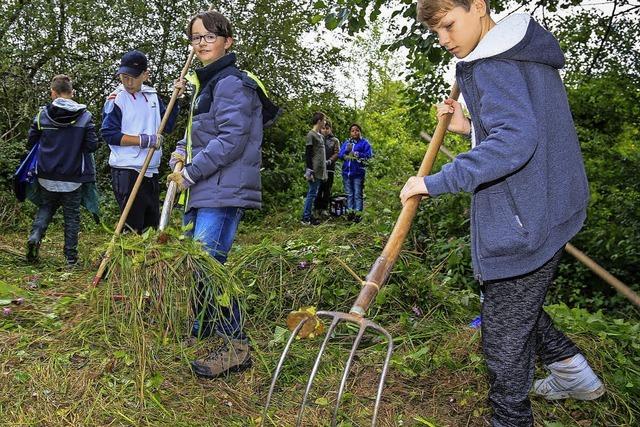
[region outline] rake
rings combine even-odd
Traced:
[[[342,376],[332,417],[332,426],[336,425],[340,403],[345,389],[351,366],[365,331],[370,329],[386,339],[387,349],[377,389],[372,418],[372,426],[376,425],[386,376],[393,351],[393,340],[389,332],[376,323],[365,318],[368,308],[388,278],[399,254],[417,211],[421,198],[416,196],[408,200],[403,207],[390,237],[381,254],[375,262],[362,284],[362,290],[348,313],[332,311],[319,311],[313,315],[309,313],[306,317],[301,318],[293,330],[281,355],[272,379],[263,414],[262,423],[266,420],[270,403],[275,389],[276,383],[292,344],[296,337],[304,338],[316,329],[312,325],[319,323],[318,317],[328,318],[331,322],[317,355],[308,380],[296,421],[296,426],[302,425],[303,416],[311,388],[327,345],[339,323],[345,322],[357,325],[358,332],[353,342]],[[417,176],[427,176],[431,170],[452,116],[448,113],[439,120],[432,140],[420,166]],[[454,83],[449,97],[457,99],[459,95],[458,87]]]

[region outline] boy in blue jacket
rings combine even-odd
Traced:
[[[91,114],[84,105],[73,101],[73,89],[71,79],[65,75],[56,75],[51,82],[51,104],[41,108],[34,120],[28,135],[29,148],[40,142],[37,158],[37,183],[40,196],[40,204],[27,243],[27,261],[32,262],[37,261],[40,244],[51,220],[58,208],[62,206],[64,218],[64,253],[68,267],[78,263],[78,235],[80,227],[81,184],[95,181],[95,170],[91,153],[97,149],[98,143]]]
[[[482,343],[490,380],[489,399],[494,411],[492,422],[494,426],[533,426],[533,418],[528,394],[533,384],[533,392],[549,399],[574,398],[584,400],[594,399],[604,394],[604,387],[574,343],[554,327],[550,318],[542,308],[548,288],[552,284],[564,246],[581,228],[585,219],[588,200],[588,186],[580,149],[565,90],[558,70],[564,65],[564,56],[556,39],[527,14],[514,14],[497,24],[490,18],[486,0],[418,0],[418,19],[437,35],[440,44],[460,60],[456,66],[456,79],[469,109],[471,120],[464,116],[460,104],[449,98],[438,110],[438,114],[453,114],[449,130],[472,138],[472,149],[429,177],[410,177],[401,192],[402,203],[417,195],[437,195],[464,191],[472,193],[471,220],[471,246],[474,271],[485,296],[482,308]],[[533,382],[536,353],[551,372],[547,378]]]
[[[248,209],[259,209],[262,205],[262,190],[260,173],[263,132],[263,106],[259,97],[259,83],[236,67],[236,54],[228,51],[234,43],[232,23],[218,11],[207,11],[195,15],[187,24],[187,35],[198,59],[204,65],[187,76],[187,80],[195,87],[186,137],[179,141],[171,157],[170,166],[173,171],[177,161],[184,162],[184,168],[169,175],[167,179],[176,183],[179,189],[185,193],[185,210],[183,222],[194,226],[187,234],[203,243],[210,255],[224,265],[231,249],[244,211]],[[234,298],[227,307],[206,299],[205,277],[197,291],[194,310],[197,320],[192,327],[192,334],[200,339],[217,335],[223,339],[223,344],[206,355],[192,362],[192,370],[198,377],[215,378],[248,369],[252,364],[249,340],[244,329],[244,315],[241,308],[241,302]]]
[[[360,222],[363,209],[363,196],[366,171],[366,161],[371,158],[373,154],[370,143],[366,138],[362,137],[362,130],[359,124],[353,123],[350,127],[350,138],[344,141],[339,151],[338,158],[344,161],[342,168],[342,173],[344,189],[347,196],[348,219],[356,222]]]

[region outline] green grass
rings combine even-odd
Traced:
[[[362,277],[378,254],[385,233],[376,231],[380,217],[354,226],[337,219],[315,228],[298,228],[294,216],[280,213],[264,222],[245,225],[228,263],[244,285],[249,315],[248,329],[255,351],[253,369],[230,378],[211,381],[199,380],[191,374],[187,363],[216,344],[205,341],[193,347],[183,347],[178,339],[161,339],[164,330],[145,320],[144,336],[151,355],[141,379],[138,348],[133,342],[134,332],[116,311],[105,312],[88,288],[97,266],[88,262],[109,236],[102,232],[83,232],[81,250],[84,266],[70,272],[63,269],[60,243],[61,231],[54,228],[42,247],[42,264],[27,266],[21,256],[22,232],[0,236],[2,298],[22,295],[26,301],[2,319],[0,337],[0,418],[9,425],[255,425],[259,422],[271,374],[288,333],[283,330],[286,313],[303,305],[347,311],[360,286],[336,259],[342,260]],[[447,283],[445,263],[429,265],[409,245],[388,285],[372,309],[376,321],[390,331],[396,345],[382,406],[380,425],[482,425],[490,413],[479,333],[465,326],[478,311],[478,299],[469,291]],[[638,325],[556,305],[551,310],[562,327],[584,348],[593,365],[603,376],[609,391],[600,401],[548,403],[533,399],[538,425],[633,425],[638,421],[639,357]],[[368,338],[355,365],[341,409],[341,425],[367,425],[385,346],[376,337]],[[319,340],[296,342],[281,378],[269,417],[274,425],[292,425]],[[327,425],[353,331],[342,328],[334,338],[318,374],[304,425]],[[420,317],[411,309],[420,308]]]
[[[383,248],[400,208],[397,192],[410,166],[375,170],[374,164],[367,182],[364,221],[356,225],[334,218],[315,228],[299,226],[302,198],[261,216],[251,213],[243,224],[225,269],[211,272],[229,290],[237,280],[248,312],[246,329],[252,341],[254,365],[250,370],[221,380],[199,380],[191,374],[188,363],[219,344],[209,339],[190,347],[181,344],[190,327],[189,297],[199,249],[173,232],[168,244],[158,245],[154,235],[120,241],[111,266],[112,275],[95,292],[89,289],[101,255],[111,236],[105,230],[87,225],[80,237],[81,268],[65,271],[62,253],[62,231],[57,218],[41,248],[42,263],[32,266],[24,263],[23,248],[28,221],[14,221],[21,212],[5,203],[0,214],[0,296],[12,313],[0,318],[0,424],[25,426],[94,425],[258,426],[271,377],[288,335],[284,320],[290,311],[310,304],[324,310],[348,311],[361,287],[344,265],[363,278]],[[379,421],[380,426],[485,426],[490,417],[487,380],[478,332],[467,327],[480,308],[469,265],[468,242],[462,199],[451,197],[425,201],[387,285],[382,289],[368,315],[392,334],[396,350],[391,361]],[[608,393],[596,402],[549,402],[531,399],[538,426],[637,426],[640,414],[640,325],[636,319],[624,320],[556,304],[547,308],[556,321],[582,349],[607,386]],[[367,335],[353,367],[339,416],[341,426],[368,426],[385,347],[378,336]],[[322,338],[296,341],[278,384],[267,425],[293,425],[305,384]],[[329,346],[312,391],[304,426],[328,426],[342,371],[354,328],[341,327]],[[170,295],[172,304],[156,305],[140,296]],[[112,301],[112,294],[126,294],[126,301]],[[25,298],[20,306],[10,302],[18,297]],[[536,376],[546,375],[541,367]]]

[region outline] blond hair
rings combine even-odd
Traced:
[[[435,27],[439,22],[443,16],[456,7],[463,7],[466,11],[470,11],[472,4],[477,0],[418,0],[417,5],[417,20],[430,28]],[[490,13],[489,0],[485,0],[487,16]]]

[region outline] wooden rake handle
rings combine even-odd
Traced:
[[[138,192],[145,174],[155,151],[155,148],[150,148],[137,178],[115,229],[111,240],[96,274],[93,280],[93,287],[98,285],[104,273],[114,245],[116,237],[120,235],[125,224],[127,218]],[[174,88],[172,96],[164,114],[156,134],[162,134],[177,100],[180,91],[178,88]],[[192,48],[180,75],[180,80],[184,79],[191,65],[195,52]]]
[[[640,296],[630,288],[598,264],[584,253],[570,243],[566,243],[565,250],[573,256],[606,282],[631,301],[635,305],[640,308]]]
[[[422,197],[414,196],[405,203],[397,220],[390,237],[381,254],[373,265],[364,282],[360,293],[350,311],[354,315],[364,316],[370,305],[381,287],[385,284],[398,257],[418,209]],[[417,176],[422,177],[426,176],[430,173],[451,120],[451,114],[445,114],[438,122],[432,141],[426,152],[418,172]],[[456,100],[459,96],[459,88],[455,82],[450,93],[450,98]]]
[[[638,307],[640,307],[640,296],[636,293],[628,286],[611,274],[583,252],[570,243],[565,244],[565,250],[594,273],[614,288]],[[451,161],[456,156],[443,146],[440,146],[440,151],[446,155]],[[432,142],[432,137],[425,132],[421,133],[422,138],[428,142]]]

